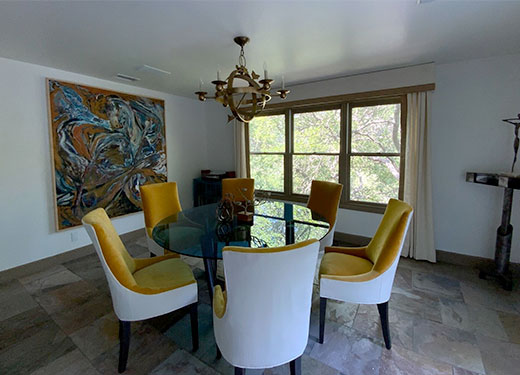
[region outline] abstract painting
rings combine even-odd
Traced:
[[[164,114],[164,100],[155,99],[110,91],[77,84],[47,79],[55,196],[57,229],[60,230],[81,224],[81,218],[88,212],[99,207],[103,207],[111,218],[142,210],[138,186],[147,183],[165,182],[167,177],[165,127]]]

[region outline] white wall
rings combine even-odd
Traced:
[[[219,140],[214,133],[223,133],[212,127],[216,121],[225,123],[226,115],[219,107],[210,103],[200,103],[195,99],[189,99],[45,67],[0,58],[0,240],[0,271],[86,245],[90,242],[84,229],[80,227],[56,233],[54,225],[54,206],[51,173],[51,166],[45,77],[53,78],[136,94],[165,99],[168,176],[169,180],[179,182],[180,199],[184,207],[192,206],[192,178],[200,176],[200,170],[208,166],[208,139],[212,140],[210,149],[216,148]],[[145,226],[141,212],[113,220],[119,233],[125,233]],[[222,153],[216,161],[226,165],[226,154]],[[72,234],[77,235],[77,241],[72,241]]]
[[[513,153],[513,126],[503,123],[501,119],[515,117],[520,111],[520,54],[439,65],[436,70],[436,88],[433,98],[433,105],[431,134],[434,219],[436,249],[489,258],[494,256],[496,229],[500,223],[503,189],[465,182],[465,171],[506,172],[510,171]],[[512,261],[520,262],[520,192],[516,191],[512,215],[513,232]],[[520,164],[514,170],[519,174]]]
[[[311,98],[317,98],[329,96],[355,93],[410,86],[432,83],[435,79],[435,65],[432,63],[424,64],[363,74],[358,74],[335,79],[296,85],[288,87],[291,91],[286,101],[292,101]],[[278,98],[273,98],[273,103],[283,101]]]

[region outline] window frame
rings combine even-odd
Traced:
[[[284,165],[284,192],[257,190],[259,196],[295,202],[304,203],[308,201],[308,195],[292,193],[293,185],[293,155],[314,155],[311,153],[294,153],[294,114],[335,109],[340,109],[340,147],[338,167],[339,182],[344,186],[340,202],[340,208],[366,212],[383,213],[387,204],[364,201],[350,200],[350,160],[352,156],[400,156],[399,181],[399,189],[398,198],[403,200],[406,140],[407,102],[406,92],[396,92],[393,88],[388,95],[375,95],[371,97],[361,93],[357,99],[355,95],[348,94],[343,100],[337,100],[337,97],[323,98],[323,102],[315,104],[320,99],[311,99],[308,104],[297,102],[275,104],[275,108],[266,108],[258,117],[285,114],[285,150],[283,159]],[[400,118],[401,134],[400,153],[351,153],[352,115],[352,108],[375,105],[384,105],[386,104],[401,104],[401,114]],[[251,177],[250,159],[249,154],[262,154],[249,152],[249,124],[245,123],[246,139],[246,150],[247,176]],[[320,155],[339,155],[336,153],[314,153]]]
[[[344,208],[379,213],[383,213],[387,204],[364,201],[357,201],[350,198],[351,188],[350,190],[351,160],[351,156],[398,156],[400,160],[399,169],[399,182],[398,199],[403,199],[404,179],[405,163],[407,108],[407,98],[405,94],[399,97],[395,97],[379,99],[353,101],[349,103],[348,109],[347,132],[346,171],[347,175],[343,184],[345,187],[342,201]],[[383,105],[389,105],[392,104],[400,104],[400,127],[401,132],[399,153],[374,153],[352,152],[352,109],[361,107]]]
[[[331,104],[329,105],[325,105],[304,107],[295,109],[290,111],[290,135],[291,133],[289,156],[290,160],[289,164],[290,170],[290,189],[286,191],[290,197],[296,197],[301,201],[308,201],[308,194],[293,193],[294,186],[293,181],[294,156],[310,156],[315,155],[334,156],[338,156],[338,162],[341,158],[342,154],[341,138],[342,128],[342,108],[341,104]],[[294,142],[295,138],[294,125],[294,119],[296,114],[315,112],[329,111],[330,110],[340,110],[340,143],[339,151],[336,153],[310,152],[295,152],[295,146]],[[341,183],[340,175],[338,177],[338,183]]]

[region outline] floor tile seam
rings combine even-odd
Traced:
[[[469,328],[450,325],[446,323],[443,322],[441,323],[447,327],[460,330],[470,334],[473,334],[476,339],[477,334],[484,336],[488,338],[492,339],[506,343],[517,344],[509,340],[509,337],[508,332],[502,324],[502,323],[499,316],[499,322],[508,340],[504,340],[499,338],[495,336],[490,336],[483,332],[479,331],[477,327],[467,327]]]
[[[402,312],[413,315],[414,317],[414,319],[420,319],[425,320],[436,323],[440,324],[444,324],[442,322],[442,315],[441,318],[441,322],[428,318],[428,316],[426,316],[420,313],[414,313],[402,308],[396,307],[393,304],[392,309],[399,310],[397,311]]]
[[[88,357],[86,353],[77,345],[76,344],[71,336],[83,328],[87,327],[85,326],[75,331],[68,335],[68,336],[73,343],[80,352],[87,360],[97,372],[99,372],[94,361],[97,358],[113,351],[116,347],[120,345],[119,342],[115,344],[107,350],[97,356],[92,360]]]
[[[464,300],[462,292],[461,292],[459,297],[447,294],[439,293],[435,293],[429,290],[413,287],[411,291],[414,292],[418,292],[428,294],[431,296],[435,297],[440,300],[442,298],[446,298],[454,301],[467,303]]]
[[[520,343],[516,343],[508,340],[506,341],[503,340],[496,337],[492,337],[480,332],[475,332],[474,335],[476,339],[477,345],[478,347],[478,340],[477,335],[485,337],[485,338],[501,342],[501,343],[508,344],[513,346],[517,346],[520,350]],[[506,334],[507,336],[507,331]]]
[[[405,350],[416,354],[421,357],[424,357],[433,361],[433,362],[437,362],[451,367],[452,369],[452,375],[453,375],[455,371],[455,367],[461,367],[445,361],[441,359],[432,357],[429,356],[419,352],[416,348],[417,347],[415,337],[415,330],[416,326],[415,323],[412,327],[412,348],[410,349],[406,348],[401,345],[394,343],[392,343],[392,349],[395,345],[396,346]],[[479,347],[479,352],[481,355],[480,349]],[[481,375],[485,375],[485,373],[483,374],[479,374]]]
[[[469,306],[473,306],[486,308],[494,311],[498,313],[506,313],[520,316],[520,312],[517,312],[517,309],[513,306],[514,311],[507,311],[498,309],[492,306],[480,304],[481,303],[475,303],[467,302],[464,300],[463,299],[465,305]]]
[[[413,352],[430,359],[436,361],[447,364],[452,366],[452,373],[456,367],[469,371],[476,372],[468,369],[459,365],[444,361],[438,358],[431,357],[425,354],[420,353],[416,350],[417,344],[415,337],[416,337],[415,332],[416,327],[414,324],[413,329],[413,334],[412,338],[413,346]],[[465,332],[472,335],[474,339],[474,345],[478,351],[480,357],[480,361],[484,370],[485,371],[479,375],[486,375],[486,371],[484,363],[482,354],[483,354],[477,339],[477,335],[475,333],[464,331]],[[451,328],[458,329],[453,327],[448,326],[442,323],[440,323],[448,328],[453,329]],[[440,324],[437,321],[436,323]]]

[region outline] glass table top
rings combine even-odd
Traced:
[[[294,204],[277,201],[267,201],[255,208],[254,217],[251,223],[238,222],[235,216],[231,222],[224,223],[217,220],[217,203],[196,207],[182,211],[163,220],[154,227],[152,235],[154,240],[162,247],[180,254],[191,256],[218,259],[222,259],[222,249],[227,245],[259,248],[266,247],[279,247],[313,238],[320,240],[328,233],[329,225],[324,219],[306,207]]]

